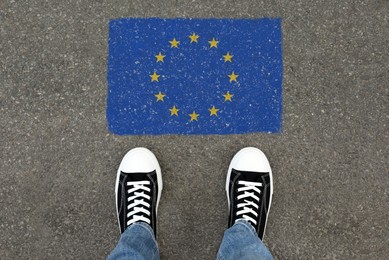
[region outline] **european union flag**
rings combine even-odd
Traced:
[[[282,101],[282,50],[281,19],[160,19],[156,18],[142,19],[113,19],[109,24],[108,90],[107,109],[108,130],[120,135],[159,134],[237,134],[253,132],[279,132],[281,127]]]

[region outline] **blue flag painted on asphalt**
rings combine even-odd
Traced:
[[[282,46],[281,19],[165,19],[151,18],[143,19],[131,18],[112,20],[109,24],[107,121],[109,130],[115,134],[124,135],[159,134],[238,134],[254,132],[279,132],[281,128],[282,112]]]

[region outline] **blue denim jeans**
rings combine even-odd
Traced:
[[[217,255],[217,259],[223,260],[232,259],[238,259],[242,260],[249,259],[273,259],[272,255],[257,235],[254,228],[249,223],[244,220],[240,220],[224,232],[224,236]],[[121,236],[117,245],[108,257],[107,259],[140,259],[148,260],[155,259],[160,259],[158,246],[152,229],[148,224],[141,222],[130,225]]]

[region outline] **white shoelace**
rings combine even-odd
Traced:
[[[246,198],[250,198],[250,200],[246,199],[242,202],[237,204],[237,208],[242,210],[237,211],[236,216],[237,214],[237,220],[242,218],[253,223],[255,226],[257,223],[257,221],[251,217],[246,214],[250,214],[249,213],[255,216],[256,218],[259,214],[252,208],[258,209],[259,207],[259,200],[260,200],[258,196],[261,192],[259,188],[257,187],[262,187],[262,183],[245,181],[238,181],[238,184],[244,186],[239,188],[238,187],[237,193],[238,192],[237,200],[240,200]],[[257,201],[257,203],[253,202],[253,200]],[[242,215],[242,217],[238,216]],[[257,195],[255,193],[256,191]],[[238,194],[241,193],[243,194]]]
[[[127,226],[128,226],[135,222],[139,221],[143,221],[150,224],[150,219],[146,217],[138,214],[141,213],[145,214],[150,217],[150,204],[143,199],[150,200],[150,196],[144,193],[146,192],[150,192],[150,188],[144,185],[150,185],[150,181],[135,181],[133,182],[127,182],[127,186],[131,188],[127,190],[127,193],[131,193],[134,192],[134,195],[129,197],[127,200],[129,204],[127,207],[128,212],[126,217],[129,218],[132,216],[131,220],[127,221]]]

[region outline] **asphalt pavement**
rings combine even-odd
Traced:
[[[389,252],[388,96],[389,4],[386,0],[306,1],[231,1],[192,0],[158,1],[143,0],[83,1],[18,1],[0,1],[0,137],[1,141],[0,192],[0,259],[102,259],[114,248],[119,236],[115,210],[114,187],[117,167],[126,151],[137,146],[147,147],[155,153],[162,167],[164,186],[158,217],[158,239],[162,259],[214,259],[227,224],[227,203],[224,188],[225,177],[229,162],[237,151],[246,146],[256,146],[266,153],[272,166],[274,178],[274,195],[264,242],[277,259],[387,259]],[[106,122],[108,21],[120,17],[147,17],[246,18],[281,17],[283,34],[283,126],[280,134],[266,134],[185,136],[175,135],[153,136],[120,136],[109,133]]]

